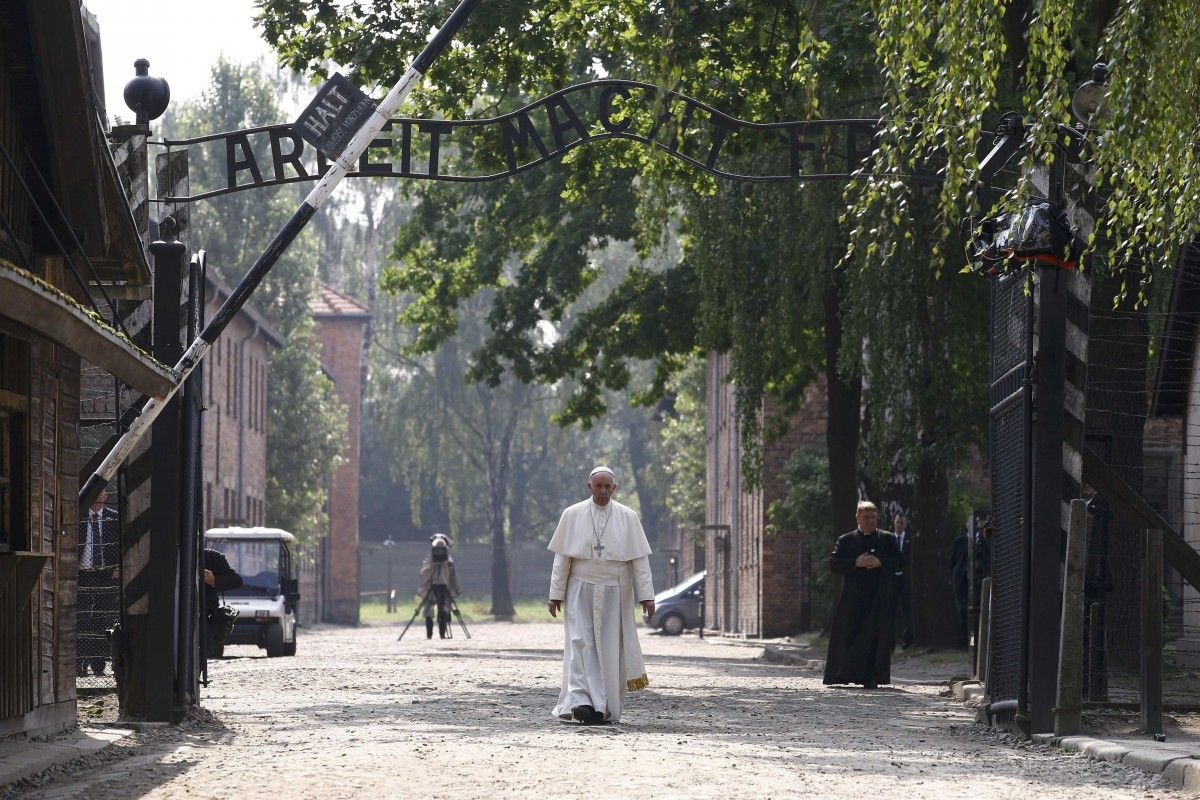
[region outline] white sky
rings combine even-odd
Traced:
[[[253,24],[254,0],[83,0],[86,7],[97,17],[100,27],[106,100],[109,116],[133,117],[121,98],[124,86],[134,75],[133,61],[142,56],[150,61],[150,75],[167,79],[170,86],[172,105],[198,96],[207,85],[210,68],[221,54],[236,62],[245,63],[264,57],[270,65],[275,63],[274,56]]]

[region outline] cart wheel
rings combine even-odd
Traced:
[[[272,658],[286,655],[283,634],[282,625],[278,623],[273,623],[268,627],[267,634],[266,649],[268,657]]]

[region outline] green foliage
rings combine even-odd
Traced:
[[[706,405],[705,364],[701,358],[692,358],[684,369],[672,381],[671,389],[674,395],[674,415],[665,419],[660,433],[664,463],[663,468],[669,479],[665,488],[665,503],[679,525],[697,530],[706,522]]]
[[[1200,104],[1200,19],[1191,0],[1123,0],[1114,4],[1086,0],[951,0],[939,4],[934,24],[922,21],[928,5],[920,0],[879,2],[876,52],[889,101],[884,112],[890,119],[864,185],[850,191],[855,233],[849,257],[860,263],[883,262],[911,232],[904,223],[911,187],[897,177],[911,173],[918,162],[934,163],[945,180],[937,208],[943,220],[951,224],[972,212],[979,217],[993,209],[973,207],[971,191],[977,178],[978,157],[974,144],[964,147],[964,135],[978,134],[985,116],[995,117],[999,103],[1019,101],[1030,124],[1020,174],[1005,202],[1010,208],[1030,191],[1025,181],[1030,165],[1054,161],[1054,144],[1062,142],[1072,84],[1086,77],[1092,60],[1107,60],[1111,66],[1109,95],[1089,130],[1086,154],[1093,160],[1101,204],[1085,259],[1126,275],[1124,291],[1141,297],[1155,274],[1170,269],[1179,246],[1200,223],[1200,161],[1196,147],[1200,132],[1196,111]],[[942,264],[947,235],[926,243],[931,257]],[[998,87],[1011,82],[1016,91],[1011,97],[999,97]],[[1028,19],[1015,37],[1009,19]],[[964,25],[974,28],[966,40]]]
[[[326,490],[344,444],[346,428],[345,409],[337,399],[332,381],[322,372],[309,304],[316,287],[317,242],[310,230],[286,251],[257,290],[255,299],[283,337],[285,345],[271,352],[268,366],[267,475],[267,522],[288,530],[311,543],[327,532]],[[192,205],[192,248],[207,250],[209,268],[233,286],[294,209],[298,201],[295,186],[276,189],[234,193]],[[165,121],[164,134],[178,138],[276,123],[282,115],[275,101],[281,81],[276,81],[259,65],[238,65],[222,58],[213,66],[211,84],[199,99],[179,106]],[[217,153],[200,148],[188,159],[192,178],[202,185],[218,185],[224,182],[225,162]]]
[[[1138,286],[1124,285],[1125,292],[1137,292],[1140,299],[1155,274],[1171,269],[1179,243],[1200,227],[1200,56],[1200,15],[1190,0],[1125,0],[1107,31],[1102,52],[1112,60],[1109,95],[1094,122],[1099,127],[1094,137],[1098,187],[1107,197],[1092,244],[1112,243],[1111,267],[1136,266]]]
[[[330,479],[346,440],[347,422],[344,408],[337,400],[331,381],[322,371],[311,349],[292,345],[297,341],[315,344],[312,317],[300,317],[292,328],[288,344],[273,353],[269,363],[267,438],[267,515],[269,524],[291,531],[307,543],[313,543],[328,531],[328,518],[325,504]]]
[[[548,168],[495,187],[433,187],[421,190],[422,208],[396,247],[402,266],[385,277],[389,289],[418,295],[405,320],[421,327],[418,347],[428,351],[455,329],[455,310],[465,297],[483,288],[497,289],[489,321],[493,334],[474,359],[472,376],[494,383],[506,367],[521,379],[553,383],[569,376],[580,389],[564,403],[561,420],[586,422],[606,410],[600,398],[605,389],[623,390],[630,376],[627,360],[655,359],[652,380],[637,399],[650,401],[701,337],[697,325],[708,324],[704,345],[730,341],[723,326],[728,317],[744,332],[761,323],[765,303],[776,303],[776,314],[788,314],[792,299],[772,289],[723,296],[732,316],[715,309],[714,295],[731,263],[752,283],[754,274],[787,270],[769,233],[793,226],[786,206],[769,219],[759,212],[776,207],[781,195],[799,193],[794,187],[760,192],[746,186],[710,203],[715,187],[674,162],[640,147],[614,143],[573,152],[560,169]],[[655,80],[748,117],[809,116],[817,109],[817,73],[857,76],[840,88],[854,92],[863,81],[862,63],[846,45],[861,26],[861,7],[851,3],[826,15],[827,37],[817,36],[806,14],[790,6],[743,2],[717,7],[704,3],[671,4],[661,9],[626,3],[487,4],[479,9],[460,38],[464,45],[434,67],[416,113],[491,114],[575,80],[607,74]],[[359,81],[390,83],[444,11],[404,2],[350,5],[341,16],[325,14],[322,2],[262,4],[266,34],[295,68],[316,68],[327,57],[352,66]],[[549,346],[535,331],[540,322],[555,323],[596,277],[585,256],[596,241],[637,237],[643,259],[656,250],[671,218],[724,203],[728,225],[695,224],[685,236],[688,257],[669,270],[629,269],[626,282]],[[790,369],[795,354],[786,341],[771,356],[779,371],[756,368],[736,377],[752,452],[761,397],[767,381]],[[481,212],[473,228],[461,224],[468,203]],[[710,283],[708,313],[699,313],[704,282]],[[810,325],[800,337],[811,348]]]
[[[807,535],[807,546],[813,554],[814,559],[823,559],[832,551],[836,536],[829,480],[828,460],[821,451],[801,447],[790,457],[784,468],[782,477],[788,491],[783,498],[772,503],[768,509],[769,522],[775,529],[801,532]],[[812,606],[816,620],[828,619],[840,582],[830,570],[818,566],[809,577]]]

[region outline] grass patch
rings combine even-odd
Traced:
[[[360,604],[360,619],[363,624],[387,624],[391,623],[404,624],[408,622],[420,601],[415,597],[401,599],[401,603],[395,612],[388,614],[385,600],[372,598],[363,600]],[[515,615],[511,622],[519,623],[556,621],[547,611],[545,600],[514,599]],[[490,621],[491,598],[476,596],[457,597],[456,602],[469,625],[472,621]],[[562,621],[561,613],[557,620]],[[414,626],[422,620],[418,619]]]

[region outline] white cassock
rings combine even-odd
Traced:
[[[555,553],[548,599],[563,601],[565,638],[561,691],[553,715],[569,720],[575,707],[588,704],[614,722],[619,722],[626,691],[636,691],[649,685],[635,625],[634,603],[655,599],[648,557],[651,551],[636,511],[610,499],[607,512],[590,498],[565,509],[548,548]]]

